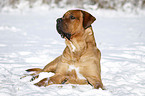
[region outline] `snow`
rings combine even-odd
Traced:
[[[145,57],[145,26],[145,17],[142,13],[138,15],[124,13],[120,12],[100,10],[86,10],[96,17],[96,21],[92,24],[97,44],[102,53],[101,65],[102,75],[102,81],[107,90],[100,90],[94,89],[89,85],[61,84],[44,87],[39,87],[32,85],[36,82],[43,78],[52,76],[54,73],[42,73],[37,81],[30,82],[31,77],[29,76],[25,78],[19,79],[26,73],[25,70],[29,68],[42,68],[48,63],[58,56],[61,55],[65,47],[64,41],[61,37],[56,30],[56,19],[64,14],[68,9],[50,9],[49,11],[36,9],[34,10],[26,10],[27,11],[22,11],[14,10],[11,12],[1,12],[0,17],[0,73],[0,96],[144,96],[145,94]]]

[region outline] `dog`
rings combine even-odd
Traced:
[[[93,86],[94,88],[98,89],[100,88],[104,90],[104,87],[101,78],[101,68],[100,64],[101,54],[100,50],[97,48],[95,40],[94,35],[91,24],[97,19],[89,13],[85,11],[81,10],[69,10],[64,14],[62,18],[58,18],[57,21],[56,27],[58,32],[61,36],[61,37],[65,39],[66,48],[64,50],[62,54],[54,60],[48,64],[42,69],[38,68],[27,69],[26,71],[29,72],[35,72],[32,74],[28,74],[33,77],[32,78],[31,81],[32,81],[39,77],[39,73],[44,72],[51,72],[55,73],[55,75],[49,78],[45,78],[34,84],[35,85],[40,87],[41,86],[46,86],[54,84],[89,84]]]

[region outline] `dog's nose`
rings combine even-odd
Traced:
[[[58,23],[62,22],[62,18],[59,18],[56,20],[57,22]]]

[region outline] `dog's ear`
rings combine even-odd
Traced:
[[[89,13],[85,11],[81,11],[83,14],[83,26],[85,29],[89,27],[96,19],[96,18]]]

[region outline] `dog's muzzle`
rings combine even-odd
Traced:
[[[56,21],[57,21],[56,28],[58,32],[61,36],[62,38],[66,37],[69,41],[71,37],[71,36],[72,35],[63,31],[63,19],[62,18],[58,18]]]

